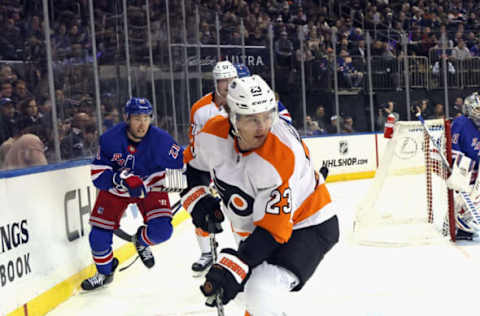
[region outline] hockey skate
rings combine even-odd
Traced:
[[[213,263],[213,259],[212,254],[208,252],[209,253],[202,253],[200,257],[197,261],[192,264],[192,270],[194,273],[193,277],[200,277],[204,275],[208,270],[209,268]]]
[[[134,243],[138,254],[143,263],[147,268],[151,268],[153,267],[155,263],[153,255],[149,246],[143,246],[139,241],[139,235],[141,232],[143,227],[146,227],[144,226],[140,226],[137,231],[135,235]]]
[[[90,291],[104,286],[112,282],[113,280],[114,273],[119,264],[119,262],[117,258],[113,258],[112,263],[112,271],[109,275],[102,274],[98,272],[93,276],[84,280],[81,284],[81,288],[86,291]]]

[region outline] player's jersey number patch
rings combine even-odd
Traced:
[[[291,187],[286,187],[281,193],[281,187],[271,192],[271,198],[268,202],[266,206],[266,213],[275,215],[279,215],[281,212],[287,214],[291,213],[292,209],[291,192]]]

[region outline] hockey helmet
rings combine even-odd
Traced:
[[[237,71],[238,78],[242,78],[244,77],[251,76],[251,73],[249,69],[245,64],[241,63],[235,63],[234,65]]]
[[[153,108],[148,99],[144,98],[141,98],[133,97],[126,103],[125,110],[125,114],[128,116],[138,114],[146,114],[151,116],[153,112]]]
[[[235,132],[238,133],[237,126],[239,115],[248,115],[272,111],[272,125],[274,124],[278,116],[277,102],[274,93],[267,83],[258,75],[254,75],[246,77],[234,79],[230,84],[227,97],[227,104],[230,110],[229,117]]]
[[[212,73],[216,93],[219,94],[218,87],[218,80],[233,78],[237,78],[238,77],[236,68],[235,68],[231,62],[227,61],[219,61],[214,67]]]
[[[478,93],[474,91],[474,93],[467,97],[464,101],[463,110],[463,114],[468,117],[474,122],[476,126],[480,126],[480,97]]]

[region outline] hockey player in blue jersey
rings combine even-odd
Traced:
[[[478,93],[474,93],[465,99],[463,109],[463,115],[454,119],[451,130],[452,138],[452,154],[454,161],[451,174],[447,181],[448,187],[458,192],[468,192],[476,208],[480,211],[480,180],[477,176],[478,170],[480,143],[480,97]],[[480,223],[475,222],[474,216],[466,211],[462,200],[456,193],[455,202],[455,207],[457,223],[457,240],[472,240],[475,233],[480,230]]]
[[[97,270],[96,274],[82,282],[81,287],[85,290],[92,290],[112,282],[114,273],[119,261],[113,256],[112,241],[113,230],[119,227],[120,220],[127,206],[132,203],[136,204],[143,217],[144,225],[139,227],[134,237],[133,242],[143,263],[150,269],[154,264],[154,259],[149,246],[163,242],[169,239],[172,233],[172,212],[167,192],[183,190],[186,186],[186,179],[183,173],[183,154],[182,149],[167,132],[151,125],[153,111],[150,102],[143,98],[131,98],[125,105],[126,122],[119,123],[104,133],[100,138],[100,145],[98,153],[91,166],[91,175],[93,183],[99,191],[89,222],[92,227],[89,237],[93,257]]]
[[[280,118],[286,121],[287,123],[292,124],[292,118],[290,114],[287,109],[277,97],[278,107],[278,112],[279,118]],[[248,77],[246,76],[251,76],[251,73],[249,69],[245,64],[241,63],[235,63],[234,65],[237,71],[237,74],[239,78]]]

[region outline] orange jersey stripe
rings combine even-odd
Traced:
[[[315,190],[300,206],[295,212],[293,219],[293,223],[296,224],[300,222],[309,217],[318,211],[331,202],[331,198],[325,183],[324,183],[317,186]]]
[[[221,115],[216,115],[218,116],[213,117],[207,121],[207,122],[202,130],[202,132],[203,132],[217,136],[224,139],[228,138],[230,127],[229,119]]]
[[[270,133],[266,139],[264,145],[258,149],[255,150],[256,153],[271,164],[281,176],[282,182],[287,182],[292,175],[294,171],[295,156],[291,149],[281,141],[277,136],[272,133]]]

